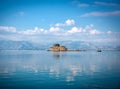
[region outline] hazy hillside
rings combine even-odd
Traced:
[[[45,47],[41,45],[41,46],[36,44],[30,43],[32,42],[22,41],[16,41],[4,40],[0,40],[0,49],[5,50],[25,50],[23,49],[28,50],[34,50],[41,49],[45,49]]]
[[[3,50],[45,50],[49,49],[49,47],[54,46],[52,45],[59,42],[51,42],[45,43],[41,43],[37,44],[39,43],[35,43],[24,41],[18,41],[4,40],[0,40],[0,49]],[[120,46],[114,46],[100,45],[96,45],[92,43],[81,41],[61,41],[58,43],[65,46],[69,49],[82,49],[83,51],[83,49],[87,50],[94,49],[104,49],[109,50],[113,49],[118,50],[120,49]]]

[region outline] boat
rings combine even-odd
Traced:
[[[97,49],[97,52],[101,52],[103,51],[99,49],[98,51]]]

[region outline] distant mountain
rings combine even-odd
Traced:
[[[120,50],[120,46],[115,46],[101,45],[96,45],[93,43],[82,41],[66,41],[52,42],[45,42],[47,43],[43,42],[39,43],[34,43],[26,41],[18,41],[4,40],[0,40],[0,50],[45,50],[50,49],[48,48],[54,45],[52,44],[59,43],[61,45],[65,46],[69,49],[74,49],[89,50],[93,49],[97,50],[95,49],[110,50]]]
[[[42,45],[35,44],[30,42],[24,41],[18,41],[4,40],[0,40],[0,49],[3,50],[35,50],[40,49],[44,49],[46,48]]]
[[[95,45],[88,42],[80,41],[65,41],[60,43],[63,45],[64,45],[70,49],[80,49],[84,50],[91,49],[97,49],[97,47]]]

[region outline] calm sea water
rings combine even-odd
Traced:
[[[116,89],[120,89],[120,51],[106,51],[98,52],[94,51],[78,52],[53,52],[34,50],[2,50],[4,51],[0,51],[0,89],[50,89]]]

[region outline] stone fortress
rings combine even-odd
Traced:
[[[68,49],[64,46],[60,46],[60,44],[54,44],[52,48],[51,46],[48,51],[67,51]]]

